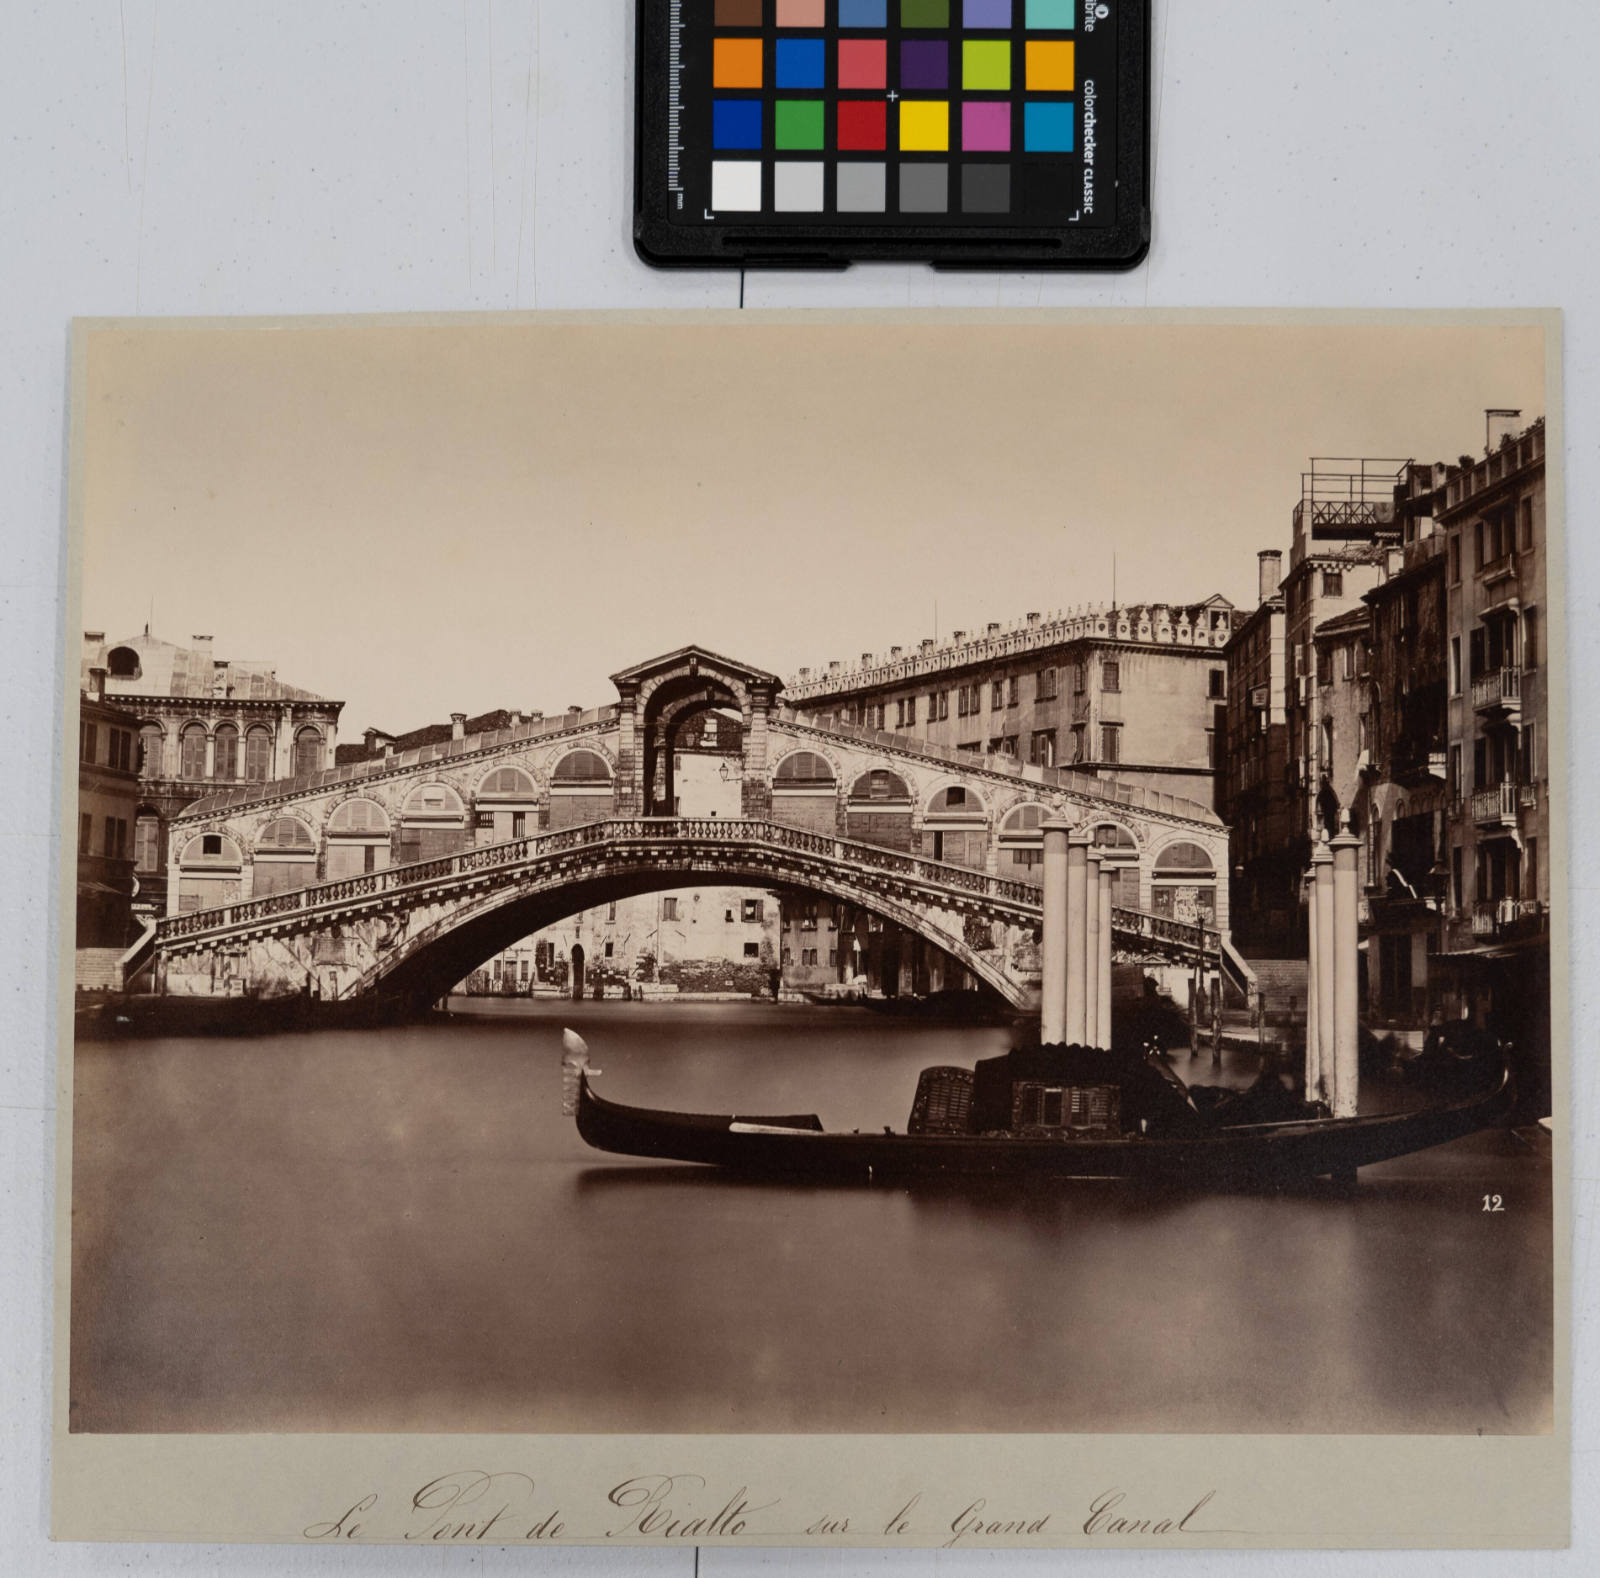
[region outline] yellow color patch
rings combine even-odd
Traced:
[[[717,88],[760,88],[763,84],[763,44],[762,39],[718,38],[714,40],[713,85]]]
[[[949,146],[949,107],[947,101],[900,101],[900,149],[906,151],[946,151]]]
[[[1075,43],[1067,41],[1029,40],[1026,45],[1026,88],[1032,91],[1072,91],[1075,87]]]

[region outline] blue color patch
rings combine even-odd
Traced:
[[[776,42],[775,85],[779,88],[820,88],[824,86],[825,59],[825,45],[822,39],[781,39]]]
[[[840,28],[878,28],[886,26],[887,0],[839,0],[839,13],[838,24]]]
[[[1072,102],[1050,101],[1029,101],[1024,104],[1024,148],[1030,152],[1072,153],[1075,149],[1075,107]]]
[[[756,150],[762,148],[762,103],[758,100],[715,99],[713,103],[713,147],[719,149]]]

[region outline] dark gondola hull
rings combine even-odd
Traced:
[[[580,1135],[593,1148],[625,1155],[708,1164],[756,1175],[803,1177],[820,1181],[858,1181],[950,1176],[1038,1176],[1147,1179],[1188,1184],[1240,1184],[1342,1174],[1463,1137],[1498,1122],[1508,1112],[1514,1095],[1507,1075],[1492,1089],[1422,1111],[1364,1117],[1236,1126],[1178,1138],[1131,1136],[1112,1139],[1035,1139],[824,1133],[814,1117],[777,1119],[664,1112],[619,1105],[594,1095],[586,1075],[580,1082],[576,1116]]]

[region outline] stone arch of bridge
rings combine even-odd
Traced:
[[[988,957],[935,924],[925,912],[845,878],[824,878],[811,871],[786,873],[769,865],[722,860],[703,871],[664,869],[658,862],[626,857],[581,877],[560,876],[486,894],[453,907],[445,916],[398,944],[346,991],[345,997],[376,996],[420,1009],[440,998],[481,964],[517,941],[577,913],[621,899],[700,884],[768,890],[779,887],[835,899],[884,918],[940,950],[1013,1007],[1027,1006],[1027,989],[1007,975],[1002,957]]]

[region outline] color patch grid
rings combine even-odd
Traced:
[[[1070,212],[1079,203],[1079,6],[1095,0],[698,0],[702,26],[709,22],[709,82],[685,113],[706,115],[710,210],[703,216],[846,216],[921,223],[965,217],[989,223]]]

